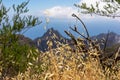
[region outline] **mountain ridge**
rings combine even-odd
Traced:
[[[51,29],[48,29],[46,33],[44,33],[42,37],[39,37],[34,40],[35,45],[36,45],[39,50],[44,51],[48,50],[48,48],[51,41],[51,48],[56,48],[62,44],[66,44],[70,42],[70,40],[62,36],[58,31],[53,29],[54,28],[49,28]]]
[[[54,28],[51,28],[47,30],[46,33],[42,34],[44,35],[33,40],[29,39],[31,38],[26,37],[23,35],[18,35],[19,37],[19,42],[24,45],[25,44],[29,44],[27,45],[33,46],[39,49],[39,50],[44,52],[49,50],[49,46],[51,46],[51,48],[56,48],[63,44],[71,44],[72,43],[71,39],[68,39],[62,36],[58,31],[53,29]],[[120,35],[113,32],[110,32],[108,37],[107,46],[107,47],[111,47],[112,45],[113,49],[116,45],[117,46],[119,47],[120,41]],[[101,33],[101,34],[94,36],[91,37],[91,39],[95,40],[98,39],[96,40],[100,43],[103,38],[106,39],[108,33]],[[103,46],[104,48],[104,45]]]
[[[64,37],[56,30],[52,29],[54,28],[49,28],[51,29],[48,29],[46,33],[44,33],[42,37],[39,37],[34,40],[35,45],[36,45],[39,50],[44,51],[48,50],[48,46],[49,48],[48,43],[48,42],[52,42],[52,47],[50,48],[57,48],[58,43],[63,44],[68,44],[72,42],[71,40]],[[114,45],[120,43],[120,35],[117,34],[113,32],[110,32],[109,35],[107,45],[107,47],[113,46]],[[103,39],[104,37],[106,39],[108,33],[102,33],[100,34],[92,37],[90,38],[94,40],[97,39],[99,41]]]
[[[107,46],[108,47],[109,47],[115,44],[116,44],[120,43],[120,35],[115,33],[116,32],[111,32],[107,33],[102,33],[98,35],[91,37],[93,40],[97,39],[99,41],[103,39],[106,40],[106,39],[108,35]]]

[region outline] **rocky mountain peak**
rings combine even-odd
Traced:
[[[56,48],[59,44],[66,44],[69,40],[63,37],[58,31],[53,29],[54,28],[49,28],[51,29],[48,29],[46,33],[45,32],[43,36],[36,39],[34,41],[37,46],[41,51],[45,51],[48,50],[49,45],[49,41],[52,45],[51,44],[52,48]]]
[[[97,39],[99,41],[103,39],[106,39],[107,35],[108,35],[108,39],[107,44],[108,47],[114,45],[112,44],[116,44],[120,43],[120,35],[117,34],[113,32],[111,32],[110,31],[109,36],[108,33],[102,33],[96,36],[93,36],[92,39]]]
[[[56,39],[64,38],[63,37],[58,31],[53,29],[54,28],[49,28],[51,29],[48,29],[46,33],[40,38],[43,39],[48,38],[51,39],[49,38],[53,39],[51,38]]]

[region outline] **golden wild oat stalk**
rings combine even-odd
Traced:
[[[119,55],[120,51],[120,47],[118,50],[112,57],[105,57],[105,53],[104,51],[100,49],[99,44],[97,44],[92,40],[89,37],[89,35],[87,30],[88,37],[86,37],[80,33],[78,32],[76,27],[73,28],[70,28],[74,31],[81,35],[84,38],[78,38],[76,39],[72,34],[72,33],[65,31],[71,38],[73,42],[72,44],[57,44],[58,46],[60,45],[60,47],[56,48],[57,49],[52,49],[52,42],[49,41],[48,44],[47,42],[49,51],[44,52],[40,52],[39,60],[38,61],[42,62],[41,65],[42,72],[40,73],[38,73],[34,72],[34,68],[30,67],[23,73],[19,73],[18,75],[13,77],[14,78],[5,77],[4,80],[120,80],[120,61],[118,60],[117,59]],[[85,43],[85,40],[87,40],[87,43]],[[75,17],[76,17],[76,15],[72,15]]]
[[[56,49],[51,49],[51,50],[46,52],[41,55],[40,56],[40,60],[44,62],[42,65],[45,66],[47,66],[47,69],[42,72],[41,74],[36,74],[38,73],[31,74],[32,70],[33,69],[29,68],[28,69],[25,73],[21,73],[16,76],[16,77],[10,79],[13,80],[120,80],[120,71],[119,71],[115,73],[110,70],[111,69],[106,67],[105,66],[106,70],[103,70],[102,66],[98,58],[93,58],[93,56],[84,57],[84,52],[79,52],[81,51],[77,49],[77,45],[76,48],[76,50],[73,50],[67,43],[66,45],[62,45],[62,46]],[[96,49],[94,50],[89,51],[89,53],[93,54],[97,54],[99,52]],[[82,46],[84,44],[82,43],[78,46]],[[8,78],[4,79],[7,80],[7,79]],[[108,74],[110,75],[105,75]],[[119,66],[119,63],[118,64]]]

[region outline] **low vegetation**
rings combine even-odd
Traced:
[[[34,17],[30,16],[26,17],[27,16],[22,17],[19,15],[25,13],[28,11],[25,6],[26,6],[28,2],[22,3],[23,4],[17,6],[13,5],[13,8],[15,12],[16,12],[14,17],[13,18],[13,23],[11,26],[8,15],[6,13],[9,11],[2,5],[2,1],[1,0],[1,4],[0,19],[0,26],[4,26],[0,30],[0,80],[120,80],[120,63],[119,59],[120,47],[118,46],[117,50],[112,54],[109,56],[107,55],[104,47],[103,51],[95,41],[91,40],[87,29],[85,25],[80,18],[73,14],[73,17],[77,18],[83,25],[86,31],[87,37],[83,35],[78,31],[76,27],[72,28],[72,27],[70,28],[84,38],[75,38],[73,34],[71,32],[65,31],[66,34],[70,37],[73,42],[70,44],[64,44],[58,43],[56,49],[52,49],[53,44],[50,40],[48,43],[48,51],[44,52],[39,51],[39,50],[34,47],[30,47],[29,45],[23,44],[20,43],[19,38],[17,34],[21,32],[21,30],[25,29],[30,27],[30,28],[38,24],[38,19]]]
[[[41,63],[41,68],[42,72],[40,73],[35,72],[34,73],[35,69],[31,67],[28,67],[26,71],[24,73],[20,73],[12,78],[10,79],[17,80],[51,80],[98,80],[96,79],[105,80],[119,80],[120,78],[120,70],[119,72],[120,65],[119,61],[114,61],[114,60],[110,58],[106,58],[106,60],[104,60],[101,64],[100,58],[98,56],[99,51],[95,49],[86,49],[88,50],[86,53],[85,49],[81,49],[84,47],[86,47],[86,46],[82,41],[78,42],[78,45],[75,45],[73,50],[68,44],[65,45],[59,44],[63,46],[56,49],[51,49],[48,51],[43,53],[41,52],[39,56],[39,61],[43,63]],[[4,79],[9,79],[9,77],[7,77]]]

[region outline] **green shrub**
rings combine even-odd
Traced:
[[[17,35],[21,34],[22,30],[31,28],[41,23],[38,19],[38,18],[35,17],[30,15],[27,16],[23,15],[29,11],[26,6],[27,6],[27,5],[29,1],[21,3],[21,4],[17,6],[13,5],[13,8],[14,12],[12,17],[11,19],[9,13],[11,9],[11,8],[7,9],[5,9],[7,8],[3,5],[2,0],[0,2],[1,9],[0,7],[0,28],[1,26],[0,31],[0,61],[1,73],[2,73],[1,77],[9,76],[13,76],[18,74],[19,72],[23,72],[29,67],[30,67],[37,62],[38,56],[38,52],[36,52],[35,48],[33,48],[25,44],[20,43],[19,40],[19,36]]]

